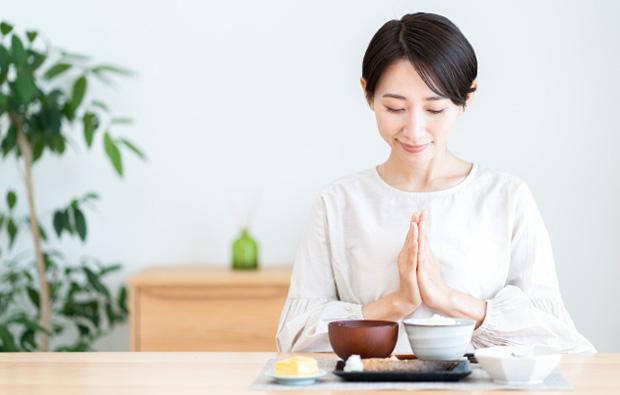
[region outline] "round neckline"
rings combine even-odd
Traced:
[[[378,171],[378,166],[374,167],[372,172],[380,184],[387,189],[400,194],[404,196],[413,197],[428,197],[446,195],[451,194],[462,188],[468,184],[475,175],[478,169],[478,165],[476,163],[472,163],[472,168],[466,178],[457,184],[445,189],[435,191],[421,192],[413,192],[401,190],[392,186],[382,179]]]

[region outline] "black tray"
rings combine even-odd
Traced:
[[[450,370],[445,370],[434,372],[382,372],[378,371],[364,372],[346,372],[343,370],[345,363],[343,360],[337,362],[336,369],[332,372],[336,375],[347,381],[366,382],[408,382],[457,381],[471,374],[471,368],[468,360],[460,360],[457,366]]]

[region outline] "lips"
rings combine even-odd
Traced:
[[[410,145],[399,142],[403,149],[408,152],[411,153],[419,153],[425,150],[430,144],[430,143],[425,144],[421,145]]]

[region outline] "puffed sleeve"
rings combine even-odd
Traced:
[[[500,345],[529,345],[540,344],[569,353],[592,353],[596,352],[592,344],[578,332],[562,301],[549,237],[538,208],[532,195],[526,184],[520,184],[516,194],[513,224],[510,267],[505,287],[487,302],[487,311],[485,319],[480,327],[475,330],[471,341],[476,348]]]
[[[304,238],[297,254],[294,265],[288,297],[282,312],[276,337],[277,349],[282,352],[319,352],[332,350],[328,339],[327,326],[329,322],[343,319],[362,319],[362,306],[357,304],[340,302],[333,272],[330,250],[331,246],[328,228],[328,220],[326,212],[325,202],[320,196],[316,202],[309,221]]]

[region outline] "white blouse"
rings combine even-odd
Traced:
[[[280,319],[276,340],[279,351],[331,351],[327,330],[328,322],[345,319],[363,319],[362,307],[397,290],[399,283],[397,257],[403,245],[412,213],[428,209],[427,231],[429,244],[440,264],[442,277],[448,286],[487,302],[486,319],[474,332],[471,347],[476,348],[498,345],[523,345],[542,344],[567,352],[596,352],[592,344],[577,331],[563,303],[559,290],[549,237],[536,204],[527,185],[517,177],[475,165],[464,182],[445,190],[421,193],[401,191],[384,182],[375,169],[366,170],[340,179],[324,188],[317,199],[294,265],[288,297]],[[410,353],[411,349],[401,321],[395,353]],[[403,319],[429,317],[438,312],[424,304]]]

